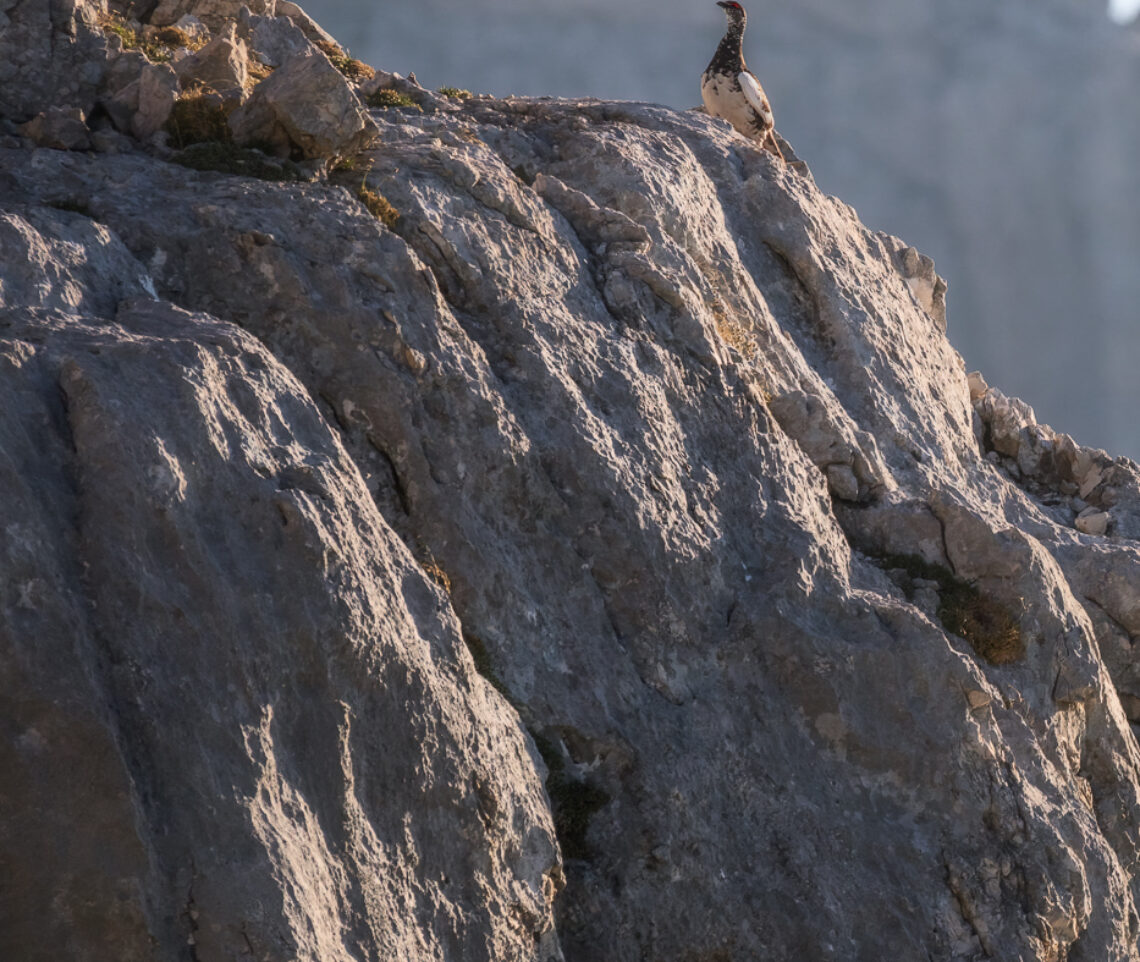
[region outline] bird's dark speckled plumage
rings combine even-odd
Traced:
[[[706,111],[711,115],[728,120],[734,128],[783,160],[783,156],[775,138],[773,114],[767,98],[755,75],[748,70],[743,57],[742,43],[747,17],[744,7],[729,0],[719,0],[718,5],[725,9],[728,22],[727,30],[702,77],[701,89]]]

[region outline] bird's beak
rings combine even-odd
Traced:
[[[723,8],[727,8],[728,4],[722,0],[717,0],[717,5]]]

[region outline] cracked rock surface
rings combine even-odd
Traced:
[[[911,959],[1137,960],[1140,830],[1140,679],[1131,650],[1140,625],[1139,469],[1058,435],[965,369],[946,336],[945,282],[913,247],[863,227],[849,206],[819,193],[802,162],[785,166],[704,114],[631,103],[441,97],[390,74],[377,77],[418,104],[369,111],[380,141],[324,180],[286,185],[184,169],[140,150],[101,155],[28,147],[0,149],[0,279],[6,570],[0,637],[16,707],[7,734],[0,859],[27,882],[25,902],[0,909],[0,956],[168,959],[279,959],[790,960]],[[371,194],[395,209],[386,226],[362,204]],[[64,787],[80,778],[97,806]]]

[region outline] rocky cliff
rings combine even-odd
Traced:
[[[3,7],[0,62],[8,64],[0,158],[0,479],[4,501],[0,652],[5,703],[0,829],[0,957],[23,960],[559,960],[929,959],[1138,960],[1140,883],[1140,680],[1131,643],[1140,630],[1140,469],[1037,424],[1030,407],[968,375],[946,337],[945,286],[928,259],[895,238],[866,231],[851,208],[820,193],[802,161],[783,165],[708,116],[633,103],[491,98],[432,91],[352,61],[292,3],[183,0],[118,5],[26,0]]]
[[[1016,393],[1032,396],[1047,419],[1093,444],[1140,458],[1140,436],[1132,415],[1140,401],[1132,360],[1140,348],[1135,331],[1140,282],[1133,254],[1140,246],[1140,122],[1135,106],[1140,83],[1140,31],[1111,24],[1103,0],[869,0],[856,4],[840,0],[749,0],[748,58],[772,99],[777,122],[811,164],[820,186],[855,205],[865,223],[896,233],[932,256],[954,284],[955,345],[973,366],[980,366]],[[696,81],[720,35],[723,18],[711,0],[626,0],[619,4],[580,0],[572,5],[547,0],[432,0],[380,6],[368,0],[312,0],[308,10],[352,43],[355,53],[433,84],[458,83],[487,92],[619,97],[686,107],[700,102]]]

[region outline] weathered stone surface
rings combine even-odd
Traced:
[[[6,0],[0,7],[0,114],[23,122],[52,108],[78,108],[86,117],[95,106],[98,90],[112,57],[105,35],[96,27],[100,7],[92,0]]]
[[[145,271],[108,230],[77,214],[8,209],[0,225],[0,352],[6,520],[0,539],[6,586],[0,602],[0,655],[7,705],[0,843],[7,878],[20,884],[0,909],[0,954],[5,958],[182,959],[190,945],[196,958],[320,959],[379,958],[556,959],[549,909],[561,872],[534,758],[512,709],[476,672],[445,599],[377,514],[360,473],[301,386],[257,341],[231,324],[147,298]],[[38,286],[9,284],[35,264]],[[30,248],[25,263],[13,263],[21,239]]]
[[[142,63],[137,78],[121,88],[111,97],[103,102],[103,106],[121,131],[128,132],[137,138],[145,140],[161,129],[169,117],[178,94],[179,84],[176,71],[166,64]]]
[[[184,14],[172,25],[183,32],[192,40],[205,40],[209,38],[210,32],[208,27],[200,20],[192,14]]]
[[[277,0],[276,13],[281,16],[289,17],[305,34],[309,39],[315,43],[323,42],[336,44],[336,40],[328,33],[297,4],[289,0]]]
[[[262,63],[274,68],[282,66],[290,57],[310,55],[317,49],[293,21],[286,17],[250,17],[243,27],[244,35],[251,50]]]
[[[230,126],[237,143],[278,142],[285,138],[309,158],[348,153],[363,147],[376,135],[377,129],[344,77],[319,50],[311,48],[307,55],[294,56],[255,87],[248,101],[230,116]]]
[[[149,22],[158,26],[173,25],[186,15],[195,16],[215,31],[222,29],[226,24],[237,19],[243,6],[248,8],[252,14],[275,16],[276,0],[161,0],[149,17]]]
[[[201,49],[178,62],[175,67],[178,78],[182,86],[199,85],[226,98],[242,100],[249,82],[248,50],[244,41],[236,36],[235,26],[230,24]]]
[[[86,124],[83,112],[78,107],[62,108],[52,107],[45,113],[41,113],[20,127],[20,132],[38,146],[66,150],[82,150],[91,148],[91,133]]]
[[[51,729],[24,708],[8,742],[22,798],[46,798],[47,814],[17,855],[20,874],[36,872],[29,853],[59,826],[79,838],[73,876],[61,855],[27,886],[52,957],[177,959],[191,936],[202,960],[247,952],[266,962],[363,958],[691,962],[695,959],[1139,959],[1134,928],[1140,885],[1140,754],[1126,714],[1139,715],[1140,469],[1038,425],[1028,406],[970,379],[939,324],[933,266],[819,191],[803,167],[784,167],[702,115],[637,104],[484,98],[426,112],[374,111],[383,139],[334,184],[279,185],[181,169],[148,157],[0,151],[1,257],[13,371],[0,385],[29,394],[2,406],[5,491],[46,534],[5,528],[0,549],[27,561],[0,599],[0,617],[41,711],[71,713]],[[52,792],[75,756],[101,791],[99,817],[115,847],[110,892],[94,889],[93,835]],[[559,877],[537,779],[543,773],[568,876],[551,931],[548,904]],[[45,635],[70,642],[81,670],[47,678],[58,653],[31,644]],[[1016,657],[987,660],[998,610],[1017,634]],[[399,212],[385,227],[355,197],[365,181]],[[0,949],[17,958],[32,930],[0,924]],[[18,620],[39,609],[75,628],[54,634]],[[1086,509],[1112,518],[1100,537],[1074,527]],[[532,730],[548,768],[528,753],[518,721]],[[511,704],[474,676],[466,648]],[[59,765],[41,752],[66,727]]]

